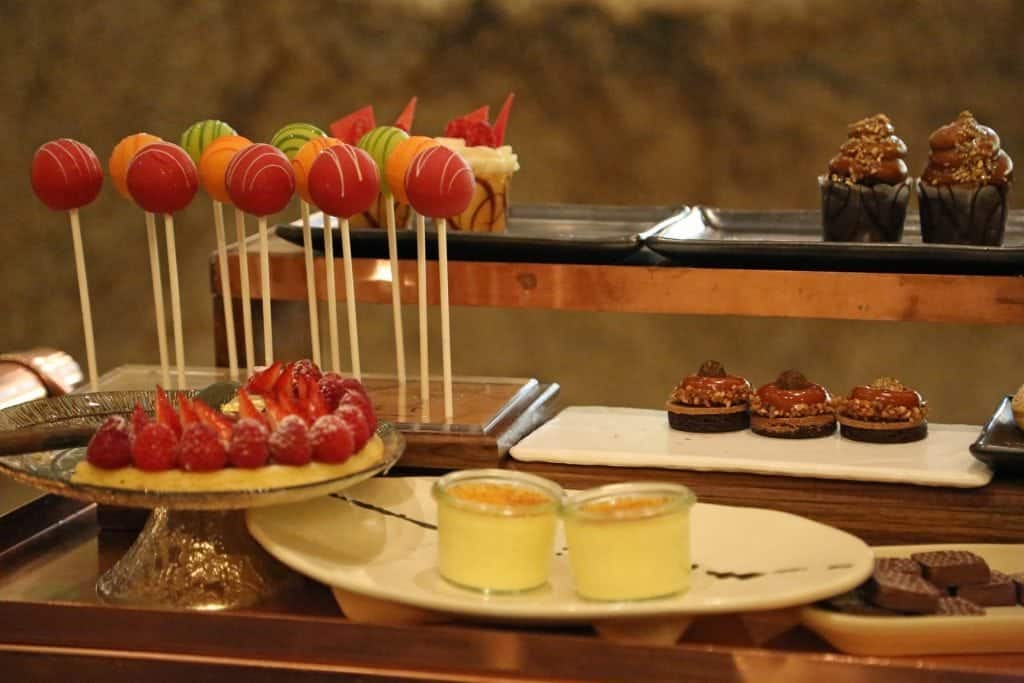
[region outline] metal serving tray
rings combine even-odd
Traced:
[[[679,206],[643,207],[551,204],[547,205],[514,205],[509,209],[508,233],[479,233],[448,230],[449,259],[460,260],[547,263],[578,263],[597,264],[652,263],[662,260],[644,248],[644,238],[684,219],[690,210]],[[351,230],[352,251],[356,258],[388,258],[386,232],[378,227]],[[398,234],[398,252],[401,259],[414,259],[416,255],[415,234],[413,230],[399,229]],[[277,234],[291,242],[302,245],[301,222],[277,226]],[[311,218],[313,245],[316,250],[323,251],[322,214],[316,213]],[[433,259],[437,257],[436,236],[432,222],[427,220],[427,257]],[[341,253],[340,233],[336,230],[334,234],[336,256]]]
[[[646,247],[670,259],[674,265],[711,267],[857,271],[862,272],[891,272],[967,274],[1024,274],[1024,210],[1010,211],[1003,245],[998,247],[928,244],[921,242],[919,214],[907,213],[903,241],[898,243],[847,243],[822,241],[821,211],[747,211],[700,207],[678,220],[663,226],[661,230],[645,239]]]

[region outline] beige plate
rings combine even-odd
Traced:
[[[804,625],[816,632],[838,649],[852,654],[890,656],[946,654],[967,654],[1024,652],[1024,606],[986,608],[986,616],[931,616],[883,617],[850,615],[812,606],[804,609],[801,615]],[[886,546],[874,548],[877,557],[907,556],[915,552],[943,549],[969,550],[985,558],[992,568],[1008,573],[1024,572],[1024,545],[953,545]]]

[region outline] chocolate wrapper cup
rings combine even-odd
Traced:
[[[504,233],[507,229],[508,195],[510,175],[505,174],[475,174],[475,187],[473,196],[467,209],[460,214],[449,219],[449,224],[455,229],[464,231],[481,232]]]
[[[350,219],[350,228],[386,228],[386,202],[384,194],[378,194],[376,202],[366,211]],[[395,202],[395,211],[396,229],[400,230],[409,227],[410,208],[408,204]]]
[[[927,243],[964,244],[971,245],[998,246],[1003,242],[1007,213],[1007,198],[1009,185],[953,186],[931,185],[919,180],[917,184],[920,213],[922,240]]]
[[[894,185],[882,183],[870,186],[833,181],[828,176],[819,176],[819,185],[821,190],[823,235],[825,241],[848,242],[899,242],[902,237],[907,206],[914,182],[910,180]]]

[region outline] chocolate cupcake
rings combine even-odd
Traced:
[[[902,236],[907,204],[912,190],[905,159],[907,148],[904,142],[894,134],[894,128],[886,115],[878,114],[848,125],[848,139],[841,147],[838,155],[829,161],[829,174],[819,177],[822,200],[823,234],[825,241],[870,242],[899,242]]]
[[[1007,196],[1012,176],[1013,164],[1011,158],[1001,149],[999,136],[990,128],[979,124],[969,111],[963,111],[957,120],[938,129],[929,138],[930,151],[929,161],[918,183],[922,239],[926,242],[998,246],[1002,244],[1007,214]]]
[[[765,436],[783,438],[814,438],[827,436],[835,432],[836,420],[831,398],[828,391],[823,386],[809,382],[801,372],[789,370],[782,373],[775,382],[761,387],[751,398],[750,426],[753,432]]]
[[[751,384],[744,378],[727,374],[723,365],[717,361],[709,360],[702,364],[696,374],[685,377],[675,388],[666,405],[669,424],[673,429],[691,432],[713,433],[743,430],[749,426],[749,403],[751,395]]]
[[[906,387],[898,380],[886,377],[877,379],[868,386],[855,386],[848,397],[840,398],[836,400],[836,412],[841,435],[852,440],[875,443],[905,443],[924,439],[927,434],[927,404],[918,393]]]

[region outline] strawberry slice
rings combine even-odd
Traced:
[[[226,445],[230,442],[232,433],[232,422],[222,413],[212,408],[200,399],[196,398],[193,402],[193,407],[201,423],[210,427],[215,431],[222,443]]]
[[[263,395],[271,392],[275,383],[284,369],[284,363],[281,361],[275,361],[274,363],[258,373],[250,377],[246,384],[246,389],[252,394]]]
[[[305,413],[308,424],[313,425],[318,418],[333,411],[329,406],[327,400],[321,392],[317,383],[307,379],[304,390],[307,394],[305,399],[302,404],[305,408]]]
[[[165,391],[158,385],[156,389],[155,410],[156,422],[164,425],[168,427],[174,432],[175,436],[180,438],[182,431],[182,426],[175,412]]]
[[[411,131],[412,126],[418,99],[418,97],[413,96],[399,115],[394,124],[395,127],[399,128],[407,133]]]
[[[495,147],[503,145],[511,107],[515,97],[514,92],[510,92],[503,104],[495,123],[493,131],[495,140]]]
[[[133,438],[139,434],[151,422],[149,416],[143,408],[140,403],[136,403],[133,411],[131,415],[131,425]]]
[[[278,377],[273,386],[271,393],[280,401],[281,396],[286,394],[290,397],[294,397],[295,393],[294,389],[295,367],[295,363],[289,363]]]
[[[364,134],[376,127],[373,107],[370,105],[357,110],[331,123],[329,129],[331,136],[339,139],[348,144],[355,145]]]
[[[179,394],[177,398],[182,427],[186,429],[189,425],[199,423],[200,419],[194,409],[191,401],[183,394]]]
[[[265,416],[254,405],[248,393],[245,389],[240,389],[238,393],[239,411],[239,419],[250,419],[256,421],[264,427],[269,429]]]
[[[271,430],[276,430],[280,424],[289,414],[277,401],[270,396],[265,396],[263,400],[266,407],[267,419]]]

